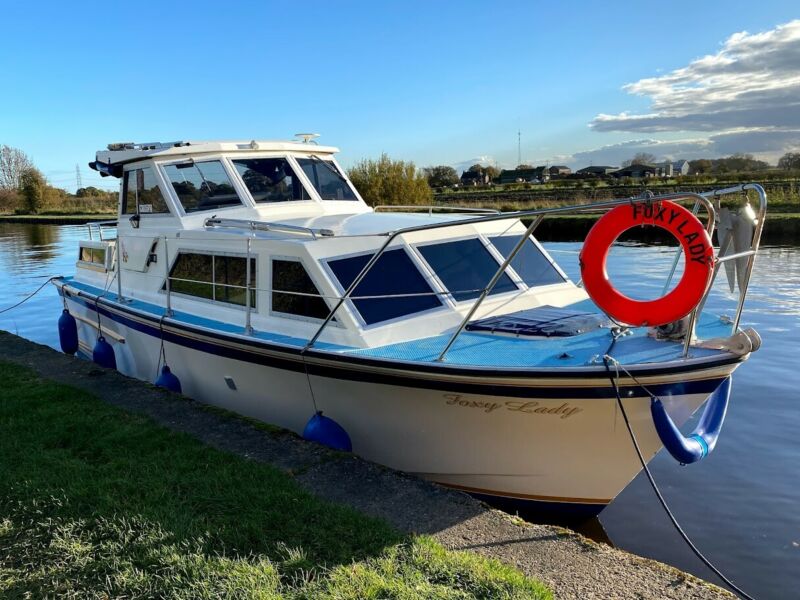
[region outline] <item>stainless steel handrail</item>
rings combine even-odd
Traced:
[[[255,231],[272,231],[301,234],[310,236],[316,240],[317,236],[326,237],[334,237],[334,231],[327,229],[318,229],[288,224],[253,220],[220,218],[213,217],[205,219],[204,227],[219,227],[228,228],[249,229]]]
[[[113,227],[117,226],[118,220],[108,220],[106,221],[98,221],[90,222],[92,221],[86,223],[88,231],[89,239],[93,241],[93,227],[97,226],[98,234],[98,241],[105,241],[103,238],[103,227]]]
[[[682,193],[663,196],[619,199],[577,206],[570,206],[536,209],[461,219],[406,227],[389,232],[372,235],[388,237],[373,255],[336,303],[323,322],[301,351],[306,352],[314,345],[325,328],[338,310],[373,267],[392,242],[400,235],[443,228],[492,222],[497,221],[535,217],[559,214],[580,213],[612,208],[622,205],[686,198],[692,198],[704,204],[709,215],[708,229],[709,233],[713,232],[715,217],[714,207],[708,199],[696,193]],[[515,257],[522,245],[518,244],[508,259],[508,263]],[[504,270],[502,264],[494,276],[499,278]],[[481,295],[475,302],[479,306],[485,295]],[[438,359],[444,360],[444,352]],[[451,347],[456,340],[452,339]],[[473,314],[478,308],[474,307]]]
[[[456,212],[480,214],[484,213],[491,214],[499,214],[502,212],[496,209],[476,208],[457,206],[427,205],[377,205],[372,208],[376,212],[380,212],[384,209],[391,210],[409,210],[421,212],[427,210],[428,215],[432,215],[434,210],[439,210],[443,212]]]
[[[464,329],[485,298],[492,290],[509,265],[544,218],[544,215],[540,215],[533,219],[523,236],[521,236],[512,251],[505,259],[477,300],[473,304],[470,309],[464,317],[458,327],[454,332],[446,345],[437,358],[437,362],[442,362],[446,354]]]
[[[726,195],[753,190],[759,195],[759,211],[756,218],[756,224],[750,246],[750,250],[745,253],[739,253],[748,256],[748,261],[745,272],[744,280],[739,286],[739,296],[735,316],[732,322],[732,335],[737,332],[739,325],[756,255],[759,247],[767,209],[767,199],[766,192],[760,184],[748,183],[718,190],[714,190],[700,194],[705,198],[717,198]],[[713,272],[706,290],[700,302],[690,314],[689,326],[684,340],[683,357],[688,356],[697,321],[715,280],[721,264],[735,257],[739,259],[740,255],[731,255],[720,258],[717,254]]]

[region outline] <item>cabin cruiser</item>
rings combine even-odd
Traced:
[[[334,157],[338,150],[305,137],[302,141],[244,141],[111,144],[89,165],[103,175],[120,178],[118,221],[89,225],[89,239],[79,242],[75,275],[54,280],[65,306],[59,326],[64,351],[82,353],[127,375],[181,390],[185,395],[353,452],[367,459],[509,507],[597,515],[642,468],[621,419],[620,402],[647,460],[664,446],[682,462],[692,462],[712,449],[729,399],[731,373],[759,346],[756,333],[739,329],[739,321],[767,207],[763,189],[751,184],[704,194],[677,194],[510,213],[447,207],[369,207]],[[673,206],[706,243],[701,250],[702,284],[682,312],[640,319],[635,305],[615,306],[597,290],[605,271],[601,247],[582,254],[583,262],[596,264],[581,282],[572,281],[534,237],[535,226],[552,213],[626,210],[626,218],[668,219]],[[709,287],[723,264],[738,274],[739,300],[732,319],[701,312]],[[759,198],[757,215],[749,206],[735,214],[719,204],[721,196],[749,191]],[[700,429],[686,437],[677,429],[708,399]],[[691,237],[683,246],[687,275],[697,240]],[[717,226],[723,249],[712,249],[709,237]],[[709,215],[705,226],[694,216],[700,208]]]

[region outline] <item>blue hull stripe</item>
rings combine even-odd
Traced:
[[[309,374],[337,379],[443,391],[507,397],[569,399],[614,398],[614,393],[604,374],[591,374],[584,372],[550,371],[540,377],[543,384],[555,375],[560,379],[572,378],[583,383],[583,387],[571,386],[534,387],[527,384],[511,385],[420,378],[419,372],[435,373],[449,377],[461,375],[486,379],[501,377],[505,379],[529,379],[538,373],[534,370],[526,372],[478,369],[468,369],[426,365],[413,365],[356,357],[346,357],[330,352],[308,351],[304,367],[300,349],[271,344],[258,340],[245,340],[194,328],[170,320],[162,331],[164,340],[178,345],[218,356],[295,372],[304,372],[307,367]],[[129,328],[159,339],[163,336],[157,317],[114,304],[112,312],[105,305],[111,304],[101,300],[97,303],[82,296],[68,294],[70,300],[78,302],[87,308]],[[659,395],[675,395],[713,392],[725,377],[716,377],[686,382],[648,385],[648,389]],[[643,376],[650,374],[671,375],[687,371],[694,371],[740,362],[736,359],[726,358],[701,365],[653,369],[630,369],[636,376]],[[638,386],[621,386],[622,393],[632,390],[634,396],[644,397],[649,396]],[[405,372],[392,374],[368,370],[364,367],[401,370]],[[314,358],[337,362],[335,366],[315,363]],[[589,379],[596,379],[597,386],[585,386]]]

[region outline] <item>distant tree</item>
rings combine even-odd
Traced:
[[[736,153],[726,158],[716,159],[714,172],[725,173],[762,171],[769,168],[769,163],[754,158],[752,154]]]
[[[423,172],[417,169],[413,162],[391,160],[385,153],[378,159],[364,159],[348,170],[348,176],[366,202],[371,205],[382,204],[428,204],[432,202],[433,195]]]
[[[652,164],[656,162],[656,156],[650,153],[644,152],[640,152],[635,154],[633,158],[622,162],[622,167],[627,167],[633,165],[647,165]]]
[[[499,177],[500,173],[500,169],[494,166],[490,166],[485,167],[485,172],[489,177],[490,181],[494,181]]]
[[[89,197],[99,197],[106,196],[107,192],[99,189],[93,186],[88,186],[84,188],[78,188],[75,195],[80,198]],[[248,173],[251,171],[247,171]]]
[[[459,175],[453,167],[442,165],[423,168],[423,172],[427,180],[429,186],[433,188],[440,187],[446,187],[454,185],[459,182]]]
[[[800,152],[791,152],[785,154],[779,159],[778,164],[778,168],[786,170],[800,170]]]
[[[708,159],[699,159],[695,160],[689,161],[690,174],[704,174],[711,173],[713,169],[713,162]]]
[[[517,165],[516,169],[518,170],[527,169],[532,169],[533,167],[532,165],[526,164],[519,164],[521,165]]]
[[[47,185],[40,171],[33,167],[29,167],[20,173],[20,192],[22,196],[25,208],[29,214],[36,214],[42,206],[47,192]]]
[[[33,163],[25,153],[18,149],[5,145],[0,145],[0,189],[7,190],[16,190],[20,187],[22,174],[25,170],[33,167]]]

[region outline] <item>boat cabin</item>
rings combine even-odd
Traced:
[[[456,328],[527,229],[515,218],[469,224],[470,213],[440,214],[433,209],[413,207],[403,214],[366,204],[335,158],[338,148],[314,144],[307,135],[304,142],[260,141],[187,142],[109,145],[90,165],[100,173],[120,178],[119,210],[116,240],[95,239],[81,244],[76,280],[113,291],[128,300],[170,314],[178,313],[213,327],[295,343],[311,339],[373,256],[396,231],[402,228],[332,317],[319,338],[321,344],[366,347],[432,336]],[[542,306],[561,307],[586,299],[585,291],[574,285],[533,237],[508,266],[474,316],[490,317]]]

